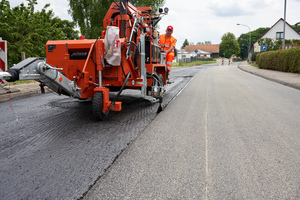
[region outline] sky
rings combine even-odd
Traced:
[[[165,0],[164,7],[169,7],[169,13],[160,21],[159,26],[160,33],[165,33],[165,30],[168,25],[172,25],[174,28],[173,36],[177,39],[177,43],[176,48],[180,49],[185,39],[195,44],[199,42],[211,41],[214,44],[220,44],[222,35],[229,32],[234,34],[237,38],[242,34],[249,32],[249,27],[251,31],[261,27],[270,27],[276,23],[280,18],[284,18],[284,0],[210,0]],[[36,10],[41,10],[45,4],[50,3],[50,7],[58,17],[72,21],[72,17],[68,14],[69,4],[69,0],[38,0],[38,5],[35,6]],[[300,0],[286,0],[286,20],[291,26],[299,22],[300,22]],[[27,1],[23,0],[9,0],[11,7],[14,7],[23,2],[27,5]],[[238,26],[237,23],[246,25],[248,26]]]

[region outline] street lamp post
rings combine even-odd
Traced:
[[[284,51],[285,47],[285,31],[286,17],[286,0],[285,0],[284,5],[284,19],[283,34],[283,43],[282,48]]]
[[[239,22],[237,25],[245,26],[249,28],[249,34],[250,32],[249,39],[249,45],[248,50],[249,48],[248,53],[248,59],[250,63],[250,59],[251,45],[251,28],[250,30],[249,26],[243,24],[239,24]]]

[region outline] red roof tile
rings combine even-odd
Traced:
[[[212,53],[219,53],[219,46],[221,45],[217,44],[213,44],[209,45],[188,45],[185,47],[185,51],[189,52],[189,53],[198,49],[199,50],[200,50]]]

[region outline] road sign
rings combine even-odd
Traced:
[[[7,42],[2,40],[0,37],[0,71],[4,71],[4,73],[7,69]],[[5,85],[7,84],[6,81],[4,81],[0,80],[0,85],[4,86]]]
[[[260,52],[261,50],[261,46],[254,46],[254,52]]]
[[[266,51],[267,49],[267,45],[262,45],[261,48],[262,51]]]

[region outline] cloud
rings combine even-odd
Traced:
[[[219,17],[229,17],[242,16],[246,16],[253,15],[254,13],[253,11],[249,11],[249,10],[244,8],[237,4],[233,4],[231,5],[229,4],[223,5],[219,3],[214,3],[210,5],[207,8],[211,10],[213,14]]]
[[[66,19],[70,21],[72,21],[72,19],[70,15],[68,14],[69,4],[67,0],[59,0],[61,1],[53,0],[39,0],[37,5],[35,5],[35,11],[41,11],[46,4],[50,3],[50,7],[46,9],[48,10],[47,11],[51,10],[53,11],[55,16],[57,16],[62,19]],[[11,8],[15,7],[21,4],[22,2],[26,6],[28,5],[28,1],[24,0],[9,0]]]
[[[248,25],[253,30],[262,27],[270,27],[281,18],[284,18],[284,1],[278,0],[211,0],[207,1],[193,0],[188,0],[184,1],[180,0],[165,0],[165,5],[162,7],[169,7],[170,11],[168,15],[163,18],[159,24],[159,29],[161,33],[164,33],[167,26],[172,24],[174,28],[174,37],[178,40],[177,44],[177,48],[180,48],[186,38],[187,40],[194,43],[208,41],[217,44],[221,42],[222,35],[228,32],[232,33],[237,37],[249,31],[247,27],[238,26],[235,24],[239,23]],[[51,7],[47,10],[52,9],[56,16],[60,17],[62,19],[72,20],[71,16],[67,14],[68,4],[68,0],[38,0],[38,5],[36,6],[36,10],[41,10],[46,3],[50,3]],[[292,25],[300,21],[299,14],[300,0],[287,0],[286,21]],[[9,0],[12,6],[18,5],[23,2],[27,5],[27,0]]]

